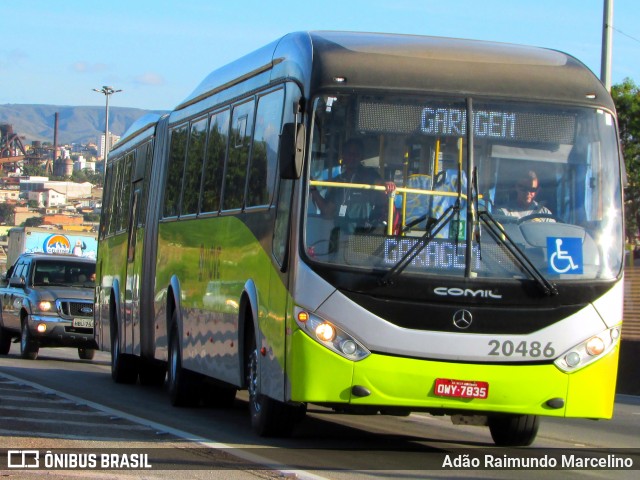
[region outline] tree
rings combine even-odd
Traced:
[[[82,183],[87,182],[91,183],[95,186],[98,187],[102,186],[103,180],[103,173],[93,171],[86,168],[82,170],[74,170],[74,171],[71,177],[71,180],[78,183]]]
[[[14,222],[14,209],[15,209],[14,205],[8,204],[3,202],[0,206],[0,223],[12,225]]]
[[[44,166],[24,163],[22,170],[22,175],[27,176],[48,176],[48,175]]]
[[[38,217],[33,217],[27,218],[23,224],[22,225],[26,227],[37,227],[42,225],[44,221],[45,220],[41,217],[37,216]]]
[[[632,80],[627,78],[620,84],[613,86],[611,93],[615,103],[618,115],[618,122],[621,145],[625,163],[628,183],[625,192],[625,223],[627,240],[634,244],[640,225],[640,89]]]
[[[91,223],[89,222],[94,222],[96,223],[100,221],[100,214],[94,213],[85,213],[84,215],[83,213],[83,218],[84,222]]]

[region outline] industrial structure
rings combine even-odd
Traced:
[[[58,157],[57,135],[58,133],[58,113],[55,114],[54,137],[53,146],[43,144],[39,141],[33,141],[29,148],[25,148],[21,137],[13,131],[13,126],[10,124],[0,124],[0,168],[3,172],[14,171],[22,165],[25,164],[44,167],[47,174],[51,175],[55,173],[61,175],[66,175],[67,169],[63,168],[54,173],[54,164]]]

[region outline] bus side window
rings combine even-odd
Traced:
[[[237,105],[233,108],[232,129],[230,133],[230,145],[227,163],[223,201],[223,210],[234,209],[239,209],[243,207],[244,198],[244,194],[247,178],[247,171],[251,146],[253,126],[255,101],[251,100],[242,104]]]
[[[189,137],[183,188],[182,189],[182,198],[180,215],[194,214],[198,212],[199,197],[202,174],[202,166],[205,153],[207,126],[207,117],[196,122],[192,122]]]
[[[169,158],[169,163],[164,192],[164,204],[163,215],[165,218],[178,216],[179,212],[179,204],[183,175],[187,142],[187,133],[188,135],[187,125],[183,125],[171,131]]]
[[[126,155],[122,169],[121,183],[118,189],[118,193],[120,196],[120,206],[118,210],[118,231],[122,231],[126,229],[128,225],[130,213],[129,209],[130,205],[131,184],[132,172],[132,166],[134,162],[135,154],[131,152]]]
[[[280,89],[259,98],[256,119],[252,156],[249,175],[246,205],[250,206],[267,205],[271,203],[277,169],[278,136],[281,128],[284,96],[284,90]]]
[[[220,208],[220,199],[225,160],[229,135],[230,110],[226,109],[211,116],[208,138],[204,170],[203,172],[201,212],[217,212]]]

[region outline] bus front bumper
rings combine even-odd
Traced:
[[[564,417],[593,418],[611,418],[613,413],[619,345],[601,359],[575,372],[565,373],[552,364],[519,365],[507,364],[471,364],[398,357],[373,353],[362,361],[354,362],[346,359],[325,348],[299,330],[292,334],[292,347],[296,357],[290,364],[291,400],[318,404],[391,407],[445,413],[487,414],[492,412]],[[441,379],[488,384],[487,398],[463,398],[435,395],[436,379]]]

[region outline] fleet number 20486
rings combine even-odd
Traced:
[[[541,342],[535,341],[529,342],[525,341],[515,342],[508,340],[502,342],[498,340],[491,340],[487,343],[491,348],[489,354],[491,356],[503,356],[507,357],[516,356],[535,358],[555,358],[555,350],[550,341],[545,345]]]

